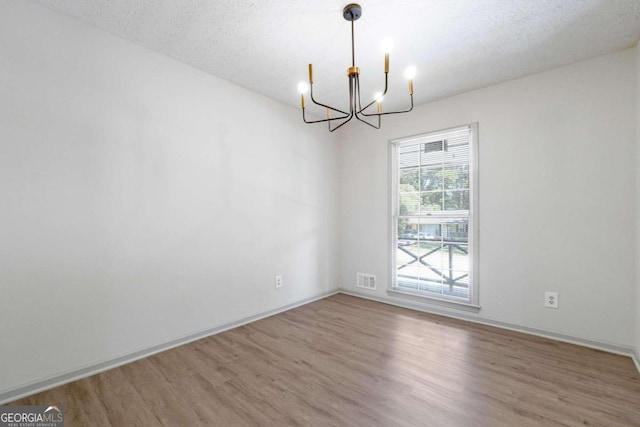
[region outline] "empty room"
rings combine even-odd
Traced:
[[[0,0],[0,426],[541,426],[640,426],[640,2],[634,0],[363,0],[357,3],[331,0]]]

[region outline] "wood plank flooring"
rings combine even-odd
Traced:
[[[23,405],[64,405],[66,426],[257,426],[314,425],[321,426],[520,426],[561,425],[640,426],[640,376],[629,358],[513,332],[449,319],[339,294],[238,328],[11,403]]]

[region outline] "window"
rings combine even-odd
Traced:
[[[392,290],[438,299],[470,305],[478,305],[477,274],[477,208],[478,204],[477,177],[477,123],[466,126],[399,139],[391,141],[391,228]]]

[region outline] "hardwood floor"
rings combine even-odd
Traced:
[[[340,294],[54,389],[11,403],[17,405],[64,405],[66,426],[193,426],[316,425],[363,426],[515,426],[562,425],[640,426],[640,377],[630,358],[495,328],[457,321]]]

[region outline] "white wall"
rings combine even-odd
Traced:
[[[26,2],[0,1],[0,259],[0,393],[17,387],[329,292],[337,286],[336,250],[337,157],[335,142],[324,129],[303,125],[299,112],[128,42]],[[274,275],[283,274],[284,288],[274,290]]]
[[[635,50],[629,49],[587,61],[453,97],[419,107],[412,113],[385,119],[382,131],[371,131],[364,126],[350,127],[341,146],[342,287],[355,292],[355,272],[376,273],[380,285],[374,297],[400,301],[386,295],[389,276],[388,233],[388,140],[395,138],[479,121],[480,201],[480,318],[626,347],[633,345],[633,327],[635,311],[634,254],[635,108]],[[559,310],[547,309],[543,306],[544,290],[559,291]],[[416,79],[415,89],[438,83]]]
[[[618,345],[640,345],[640,266],[634,283],[635,232],[640,236],[640,216],[632,201],[640,199],[640,185],[630,185],[640,167],[640,105],[639,47],[418,107],[412,114],[387,118],[381,132],[356,123],[335,134],[300,123],[299,112],[28,2],[0,2],[0,104],[0,392],[129,353],[331,291],[339,283],[353,291],[356,271],[375,273],[380,281],[377,297],[395,301],[384,292],[389,274],[388,247],[387,140],[476,121],[480,124],[480,304],[480,317]],[[560,292],[560,310],[543,308],[543,290]],[[284,288],[273,290],[273,275],[284,275]],[[417,80],[416,87],[435,83]]]

